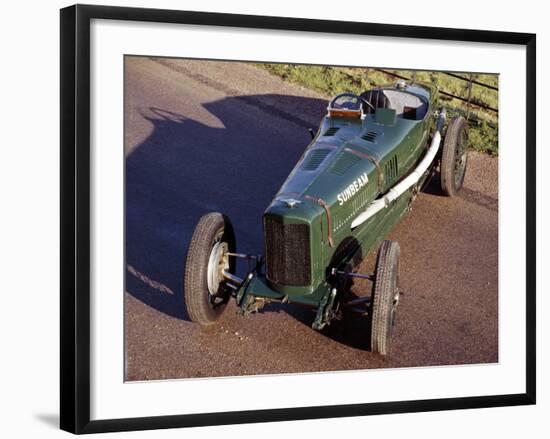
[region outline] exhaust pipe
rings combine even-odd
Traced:
[[[412,173],[393,187],[382,197],[375,200],[369,204],[367,208],[354,219],[351,225],[352,229],[356,228],[380,211],[388,206],[400,196],[417,183],[432,163],[438,151],[441,140],[441,133],[444,123],[446,114],[446,110],[442,109],[439,116],[436,127],[436,131],[433,137],[430,147],[422,160]]]

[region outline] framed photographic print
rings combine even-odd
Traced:
[[[61,10],[61,428],[76,433],[85,433],[517,405],[535,403],[535,38],[532,34],[163,10],[78,5]]]

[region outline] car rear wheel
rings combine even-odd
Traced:
[[[223,275],[224,270],[235,273],[234,258],[229,257],[226,253],[235,251],[235,240],[232,227],[228,219],[220,213],[215,212],[204,215],[199,221],[192,236],[186,259],[184,286],[184,295],[187,312],[191,320],[202,325],[209,325],[218,319],[225,308],[230,294]]]
[[[441,182],[442,192],[446,195],[451,197],[456,195],[462,188],[465,176],[467,165],[467,151],[468,141],[467,124],[464,117],[459,116],[452,119],[448,126],[443,145],[441,161]]]
[[[387,355],[389,351],[391,338],[395,322],[395,317],[397,306],[399,302],[399,290],[398,286],[399,274],[399,265],[400,247],[397,242],[386,240],[382,244],[379,250],[377,262],[370,317],[371,319],[371,352],[383,355]]]

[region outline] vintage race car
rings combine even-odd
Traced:
[[[231,222],[222,213],[208,213],[197,224],[187,253],[184,284],[186,308],[192,321],[205,325],[212,324],[220,315],[233,296],[242,314],[254,313],[270,302],[301,304],[317,310],[311,326],[320,331],[333,320],[342,318],[347,310],[364,315],[371,351],[387,355],[400,296],[398,283],[400,247],[396,241],[382,240],[409,208],[412,201],[431,176],[439,169],[442,193],[452,197],[462,188],[467,164],[467,121],[460,116],[454,118],[445,126],[445,110],[437,107],[437,90],[431,86],[399,82],[392,86],[376,88],[359,95],[344,93],[333,98],[316,134],[311,130],[313,139],[263,215],[265,256],[238,254]],[[370,294],[352,299],[346,294],[354,277],[367,279],[373,283]],[[379,245],[375,274],[361,274],[353,271],[361,261]],[[250,271],[240,278],[235,271],[237,257],[252,261]]]

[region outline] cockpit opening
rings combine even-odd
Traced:
[[[327,108],[328,114],[331,117],[362,118],[364,114],[375,114],[378,109],[386,109],[395,110],[396,117],[411,120],[422,120],[425,116],[428,110],[428,100],[424,97],[418,95],[407,90],[407,84],[392,88],[377,88],[364,92],[359,96],[353,93],[343,93],[336,96],[331,100]]]
[[[366,114],[374,114],[378,108],[385,108],[394,109],[398,117],[411,120],[420,120],[424,118],[428,110],[428,102],[424,99],[416,95],[403,90],[379,88],[367,91],[361,94],[360,98],[371,105],[364,105]]]

